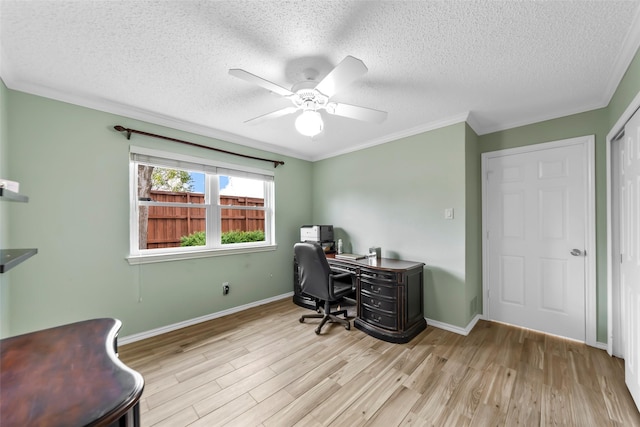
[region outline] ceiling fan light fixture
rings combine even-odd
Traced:
[[[254,124],[261,122],[266,119],[273,119],[302,110],[301,114],[295,119],[295,127],[300,134],[307,136],[314,137],[323,131],[323,118],[317,111],[324,109],[327,114],[368,122],[380,123],[387,118],[387,112],[359,106],[334,102],[330,102],[330,98],[340,89],[346,86],[367,72],[367,68],[361,60],[351,56],[347,56],[337,65],[318,83],[316,79],[319,73],[312,69],[304,69],[305,80],[294,84],[290,90],[241,69],[230,69],[229,74],[244,80],[258,85],[291,101],[294,106],[280,109],[245,121]]]
[[[307,136],[312,137],[320,133],[323,129],[323,121],[321,116],[319,112],[311,110],[305,110],[296,118],[295,123],[296,130],[301,134]]]

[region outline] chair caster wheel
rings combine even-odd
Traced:
[[[317,328],[313,331],[315,331],[316,335],[320,335],[320,331],[321,332],[319,328]]]
[[[350,330],[351,329],[350,324],[346,324],[348,325],[345,325],[345,328],[346,330]]]
[[[304,319],[302,316],[300,319],[299,317],[299,322],[302,323],[304,323]]]

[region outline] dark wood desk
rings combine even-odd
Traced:
[[[50,426],[139,426],[139,411],[138,402],[143,390],[144,380],[140,374],[124,365],[117,357],[117,335],[122,323],[115,319],[105,318],[79,322],[0,340],[0,423],[1,427]]]
[[[357,316],[353,323],[355,327],[375,337],[389,342],[406,343],[427,327],[424,312],[423,270],[425,264],[420,262],[404,261],[385,258],[352,260],[337,259],[331,254],[326,257],[332,269],[352,273],[356,279]],[[294,258],[294,302],[300,306],[315,309],[315,301],[301,293],[298,276],[297,264]]]

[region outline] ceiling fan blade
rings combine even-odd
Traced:
[[[251,119],[245,121],[244,123],[257,124],[262,122],[266,120],[277,118],[282,116],[296,112],[299,108],[291,106],[293,107],[288,107],[268,113]]]
[[[283,96],[290,96],[295,95],[291,91],[287,89],[244,70],[240,69],[229,69],[229,74],[244,80],[262,87],[272,92],[279,94]]]
[[[380,123],[387,119],[388,112],[363,107],[340,103],[330,102],[326,107],[326,111],[331,114],[368,122]]]
[[[340,62],[315,88],[317,90],[327,97],[331,97],[341,89],[345,87],[361,76],[365,74],[368,70],[364,63],[360,60],[352,56],[348,56]]]

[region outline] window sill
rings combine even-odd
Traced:
[[[152,254],[134,255],[130,255],[126,259],[130,265],[134,265],[174,261],[231,255],[272,251],[277,250],[277,245],[266,245],[264,246],[242,247],[219,249],[211,249],[198,251],[182,252],[168,252]]]

